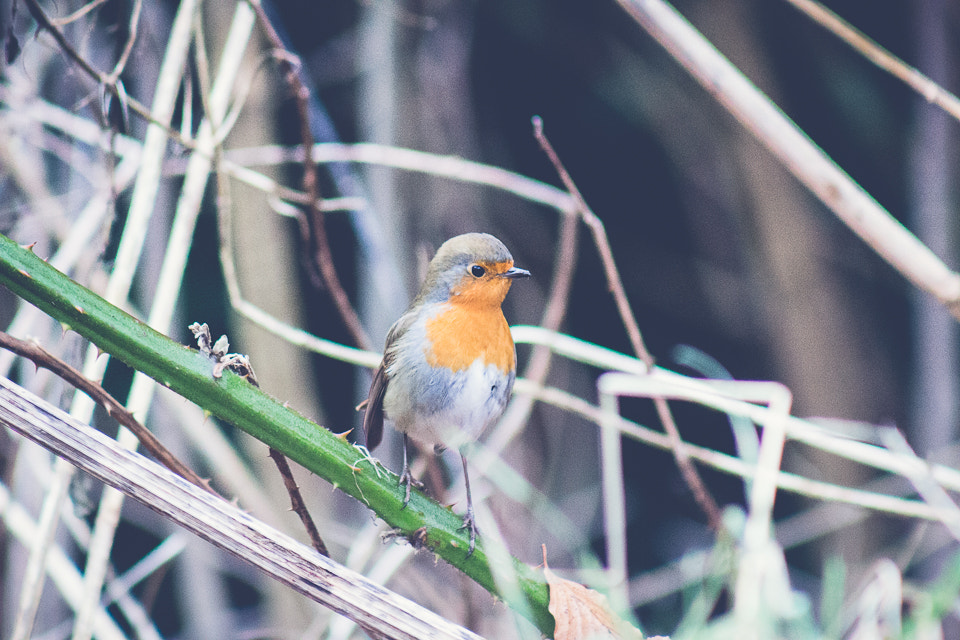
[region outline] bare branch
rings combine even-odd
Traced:
[[[280,473],[290,498],[293,509],[301,520],[311,540],[312,545],[317,552],[326,557],[330,557],[329,552],[319,533],[315,524],[307,509],[286,457],[274,448],[269,447],[269,455],[274,461]]]
[[[568,191],[577,203],[581,216],[592,232],[595,244],[600,254],[608,284],[636,355],[652,370],[655,361],[645,346],[635,317],[629,304],[602,221],[590,209],[544,133],[542,120],[538,116],[533,119],[535,137],[556,169]],[[681,473],[713,530],[719,532],[722,526],[720,510],[692,462],[687,451],[666,400],[661,397],[652,397],[658,415],[671,442],[671,449]]]
[[[142,7],[142,0],[135,0],[132,7],[130,21],[128,27],[129,34],[121,54],[113,70],[108,77],[115,83],[119,78],[126,66],[136,40],[137,31]]]
[[[205,491],[217,495],[206,480],[202,479],[171,452],[118,401],[99,384],[87,378],[78,370],[34,343],[18,339],[0,331],[0,346],[34,362],[36,366],[46,368],[89,396],[104,408],[111,417],[134,433],[143,447],[157,460],[166,467]]]

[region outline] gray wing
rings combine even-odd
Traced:
[[[382,362],[374,375],[368,394],[362,427],[366,437],[366,445],[368,450],[372,451],[382,440],[384,419],[383,401],[388,381],[386,374],[386,363]]]
[[[366,436],[366,448],[371,451],[381,442],[383,434],[384,416],[383,402],[389,380],[386,370],[394,358],[390,347],[400,335],[406,331],[409,326],[415,319],[415,315],[408,311],[391,327],[387,334],[385,354],[383,360],[375,373],[368,393],[362,425],[363,430]]]

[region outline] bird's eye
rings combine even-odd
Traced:
[[[471,272],[474,277],[479,278],[483,277],[486,273],[486,269],[482,266],[475,264],[471,266]]]

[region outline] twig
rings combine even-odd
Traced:
[[[567,190],[577,203],[580,216],[591,230],[600,255],[610,290],[634,351],[641,360],[651,369],[654,365],[654,359],[643,342],[637,322],[627,299],[625,291],[609,245],[603,223],[592,211],[559,158],[555,150],[545,135],[542,120],[539,116],[534,116],[532,120],[535,137],[557,172]]]
[[[284,80],[289,86],[294,98],[297,110],[301,140],[304,153],[302,188],[309,198],[306,208],[306,215],[300,224],[303,240],[312,253],[321,277],[333,300],[343,321],[357,346],[368,350],[373,346],[363,327],[358,316],[341,284],[334,265],[321,209],[317,204],[320,197],[317,167],[310,157],[309,151],[314,147],[314,138],[310,127],[309,106],[309,91],[300,77],[300,63],[298,58],[286,49],[282,40],[270,21],[259,0],[247,0],[255,12],[267,38],[274,50],[274,54],[279,63]]]
[[[180,133],[154,116],[149,108],[137,100],[121,92],[116,81],[112,80],[110,75],[104,73],[97,69],[90,63],[75,49],[62,32],[46,14],[36,0],[24,0],[33,18],[37,21],[40,28],[50,34],[64,53],[72,60],[89,76],[103,86],[105,90],[120,100],[123,100],[130,110],[144,118],[147,122],[161,127],[168,136],[187,148],[194,148],[194,142],[180,135]]]
[[[607,237],[603,223],[591,210],[544,133],[542,119],[536,115],[533,119],[534,135],[553,165],[568,191],[578,204],[581,217],[590,229],[601,258],[609,287],[635,353],[649,368],[653,368],[654,360],[644,343],[635,317],[629,304]],[[666,399],[654,397],[653,401],[659,417],[672,444],[671,449],[681,473],[707,518],[710,527],[715,531],[720,531],[722,525],[720,511],[688,455]]]
[[[37,0],[24,0],[31,15],[37,22],[40,28],[49,32],[63,52],[77,64],[89,75],[100,82],[104,82],[106,76],[93,66],[78,52],[46,14],[40,6]]]
[[[568,193],[553,186],[502,168],[465,159],[457,156],[436,154],[405,148],[367,143],[350,144],[318,143],[313,146],[312,157],[315,162],[323,164],[347,162],[380,165],[495,188],[566,214],[576,211],[576,204]],[[257,166],[270,166],[303,161],[303,148],[275,145],[264,145],[225,150],[222,168],[226,174],[270,195],[299,204],[306,204],[310,198],[301,191],[280,185],[271,178],[250,168]],[[42,100],[30,100],[20,110],[21,114],[76,139],[109,152],[109,148],[101,139],[99,125]],[[165,175],[183,175],[187,169],[188,159],[178,157],[164,160]],[[118,149],[124,157],[141,153],[139,143],[125,136],[118,136]],[[332,199],[328,198],[317,204],[324,211],[338,210],[333,205],[346,201],[349,206],[359,207],[361,200],[353,198]],[[212,156],[191,140],[178,142],[191,150],[193,155]],[[204,86],[203,55],[198,48],[197,60],[201,85]],[[7,98],[0,86],[0,100]],[[199,96],[205,101],[205,90]]]
[[[231,222],[232,197],[228,183],[223,174],[223,148],[218,144],[214,151],[213,167],[218,195],[217,203],[218,209],[218,232],[220,236],[220,258],[230,300],[234,307],[238,310],[248,303],[242,300],[232,256],[233,250]],[[269,447],[269,455],[276,465],[290,498],[291,504],[304,526],[313,546],[321,554],[329,558],[329,553],[302,498],[299,488],[292,474],[288,461],[284,455],[273,447]],[[198,334],[201,350],[205,349],[202,340],[210,341],[209,330],[203,325],[206,335],[203,339]],[[196,323],[190,327],[197,336]],[[256,381],[251,382],[257,386]]]
[[[330,556],[329,552],[319,533],[314,522],[307,509],[286,457],[271,446],[268,453],[275,463],[280,473],[287,491],[290,497],[292,508],[301,520],[311,540],[312,545],[317,552],[326,557]]]
[[[881,431],[881,439],[889,450],[907,460],[913,462],[913,469],[907,471],[905,475],[926,503],[945,515],[940,517],[940,522],[948,530],[955,540],[960,540],[960,510],[948,493],[937,481],[933,476],[928,462],[917,456],[900,430],[893,428],[886,428]]]
[[[554,258],[555,270],[547,303],[539,326],[551,331],[558,331],[566,315],[577,260],[578,228],[576,211],[564,211],[562,215],[561,227]],[[534,350],[523,376],[535,383],[543,383],[549,370],[551,356],[551,349],[539,345]]]
[[[92,0],[92,1],[84,5],[79,9],[72,13],[64,17],[55,19],[51,18],[50,22],[59,27],[65,26],[81,18],[94,9],[105,3],[108,0]]]
[[[569,194],[553,186],[502,168],[465,159],[454,155],[442,155],[394,146],[369,143],[346,144],[342,143],[317,143],[312,150],[313,161],[320,163],[350,162],[380,165],[497,188],[531,201],[545,205],[563,212],[574,211],[576,206]],[[302,161],[302,150],[272,145],[229,150],[225,154],[226,159],[238,165],[249,166],[287,162]]]
[[[34,343],[18,339],[0,331],[0,346],[34,362],[36,366],[46,368],[78,389],[82,391],[103,407],[111,417],[134,433],[144,447],[158,462],[200,488],[213,494],[218,495],[210,486],[209,482],[201,478],[174,455],[119,402],[100,385],[86,377],[78,370]]]
[[[832,33],[853,48],[878,67],[886,71],[909,86],[929,102],[943,109],[955,119],[960,121],[960,98],[942,87],[922,73],[877,44],[871,39],[820,3],[812,0],[786,0],[793,6]]]
[[[127,40],[119,58],[113,70],[108,77],[111,81],[111,84],[116,83],[126,66],[136,40],[138,25],[142,7],[142,0],[134,0],[128,29],[129,33]]]

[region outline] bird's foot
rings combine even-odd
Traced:
[[[405,467],[402,472],[399,479],[399,484],[405,486],[405,495],[402,508],[406,507],[410,499],[411,489],[411,485],[421,490],[424,488],[424,484],[421,482],[414,478],[409,468]]]

